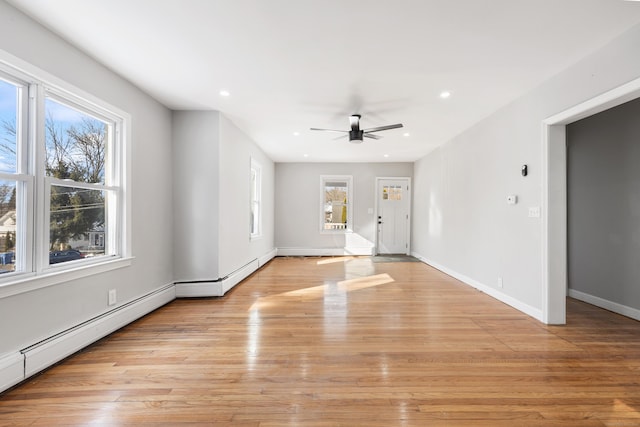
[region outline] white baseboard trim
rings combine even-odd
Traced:
[[[351,255],[358,256],[371,256],[373,253],[373,248],[369,247],[352,247],[350,248],[277,248],[277,255],[280,256],[347,256]]]
[[[44,369],[139,318],[175,299],[175,290],[172,284],[124,305],[46,340],[22,350],[24,357],[24,379]]]
[[[25,379],[24,370],[25,363],[23,353],[18,352],[0,356],[0,392],[5,390],[17,384]]]
[[[413,256],[423,262],[468,285],[473,287],[494,298],[530,316],[542,322],[543,322],[542,310],[525,304],[520,301],[493,288],[477,281],[465,275],[461,274],[424,257],[415,252],[411,252]]]
[[[613,312],[636,320],[640,320],[640,310],[614,302],[595,296],[572,289],[568,289],[568,294],[569,296],[576,299]]]

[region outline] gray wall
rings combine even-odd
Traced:
[[[375,208],[375,177],[413,177],[413,163],[275,163],[275,219],[276,237],[275,244],[277,248],[338,249],[348,247],[371,247],[375,239],[376,225],[373,213],[368,213],[368,208]],[[353,214],[354,234],[320,234],[320,175],[353,175]]]
[[[640,26],[636,26],[578,63],[550,79],[536,89],[501,109],[418,161],[415,166],[412,245],[417,255],[467,280],[493,290],[505,300],[534,316],[541,318],[543,292],[542,231],[541,218],[528,218],[528,207],[542,206],[542,174],[543,120],[600,94],[640,77]],[[516,194],[520,200],[516,206],[507,205],[506,196]],[[522,164],[529,164],[529,176],[524,178],[519,174]],[[498,288],[498,277],[504,278],[504,288]]]
[[[636,309],[640,308],[640,206],[640,100],[635,100],[569,125],[567,129],[568,155],[568,232],[569,288],[575,290]]]
[[[219,255],[220,277],[224,277],[253,260],[265,255],[274,249],[274,164],[250,138],[225,117],[221,115],[220,150],[220,193],[219,206],[220,210],[219,235],[220,257]],[[250,163],[252,158],[261,165],[262,177],[262,230],[261,237],[250,240]]]
[[[202,280],[210,280],[219,278],[218,244],[219,240],[218,228],[219,218],[219,189],[220,113],[213,111],[174,111],[172,115],[172,129],[174,172],[173,193],[174,205],[174,256],[173,260],[174,278],[179,281]]]
[[[107,311],[107,294],[109,289],[116,288],[119,304],[134,299],[172,282],[172,194],[171,121],[170,111],[129,83],[0,0],[0,49],[34,65],[55,76],[131,114],[132,122],[131,194],[132,198],[132,248],[135,258],[132,266],[0,299],[0,354],[16,351]]]
[[[176,281],[208,281],[223,278],[248,263],[274,250],[274,207],[273,203],[274,185],[274,164],[257,146],[254,142],[218,111],[175,111],[173,115],[173,148],[175,169],[174,190],[174,238],[175,242],[174,277]],[[262,166],[262,234],[260,238],[251,240],[249,227],[250,207],[250,162],[252,158]]]

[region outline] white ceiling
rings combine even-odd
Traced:
[[[196,0],[11,0],[9,2],[126,78],[172,109],[213,109],[221,111],[261,146],[274,161],[413,161],[616,37],[640,21],[640,3],[618,0]],[[360,112],[364,129],[401,122],[406,128],[381,132],[382,140],[351,144],[334,133],[309,131],[310,127],[349,129],[348,115]],[[444,89],[452,93],[448,100],[438,97]],[[220,97],[220,89],[229,90],[231,97]]]

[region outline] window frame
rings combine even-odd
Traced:
[[[319,206],[320,230],[320,234],[344,234],[353,232],[353,175],[321,175],[320,178],[320,208]],[[347,222],[344,229],[325,229],[325,188],[327,182],[345,182],[347,187],[347,200],[346,204],[347,210]]]
[[[120,225],[122,215],[118,206],[118,202],[121,198],[120,180],[117,173],[119,160],[119,129],[122,122],[121,118],[100,106],[89,105],[82,99],[70,94],[62,93],[55,88],[45,86],[42,100],[43,105],[48,98],[59,104],[70,108],[108,124],[109,129],[106,143],[105,158],[104,183],[89,183],[47,176],[45,169],[45,161],[44,157],[37,159],[38,166],[36,174],[41,173],[42,177],[37,181],[45,184],[39,192],[42,196],[39,201],[44,210],[44,220],[41,226],[43,230],[43,238],[40,256],[42,263],[41,270],[65,269],[70,265],[98,263],[109,257],[116,257],[122,252]],[[51,216],[50,207],[51,188],[55,186],[101,191],[105,192],[105,256],[90,260],[86,259],[54,264],[47,263],[50,243],[50,220]],[[37,141],[39,152],[46,154],[44,127],[41,133],[42,139]],[[116,197],[107,197],[115,193]],[[38,124],[44,126],[44,122]]]
[[[254,232],[250,216],[250,234],[250,240],[255,240],[262,237],[262,167],[255,159],[251,158],[250,163],[250,173],[249,177],[250,197],[249,213],[252,214],[254,205],[256,205],[258,214],[256,219],[254,220],[258,230]],[[254,191],[252,183],[252,176],[255,172],[256,177],[255,190],[255,197],[251,197],[254,195]]]
[[[131,265],[132,261],[131,244],[131,203],[130,186],[131,166],[129,161],[131,154],[131,116],[118,108],[36,67],[0,50],[0,75],[2,79],[21,87],[20,105],[16,119],[17,146],[16,174],[0,173],[0,179],[20,181],[23,191],[17,191],[16,206],[20,203],[21,209],[16,208],[16,222],[24,231],[21,235],[21,244],[16,244],[16,271],[1,275],[0,280],[0,298],[18,294]],[[45,101],[47,97],[112,125],[112,148],[106,151],[105,168],[105,183],[97,185],[46,177],[45,164]],[[105,198],[105,221],[116,225],[106,228],[105,244],[109,240],[113,255],[49,265],[49,218],[50,190],[52,185],[77,186],[104,191],[115,196]]]
[[[29,230],[33,230],[33,201],[31,196],[34,191],[35,177],[30,173],[30,162],[28,146],[32,123],[29,111],[32,106],[31,95],[33,88],[29,81],[28,76],[5,67],[0,67],[0,78],[18,88],[15,129],[16,133],[16,172],[0,172],[0,180],[16,181],[16,236],[14,261],[16,265],[14,272],[5,273],[9,278],[26,273],[29,266],[33,265],[33,242],[27,235]]]

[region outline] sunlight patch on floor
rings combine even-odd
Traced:
[[[388,273],[381,274],[358,278],[351,279],[338,282],[339,288],[347,292],[368,288],[385,284],[390,283],[395,281]]]
[[[629,414],[636,414],[638,415],[632,418],[632,419],[636,420],[640,418],[640,414],[637,409],[633,407],[619,399],[614,399],[613,403],[612,414],[619,413],[625,413],[625,418],[629,416]],[[630,425],[636,425],[634,424],[627,424]],[[634,423],[636,422],[638,421],[634,421]]]
[[[335,293],[336,286],[328,284],[317,286],[285,292],[280,294],[261,297],[250,307],[249,311],[265,309],[276,306],[283,303],[287,303],[295,300],[304,301],[323,298],[329,293]],[[396,281],[388,274],[384,273],[370,276],[356,278],[337,282],[337,288],[339,292],[346,293],[382,285]]]

